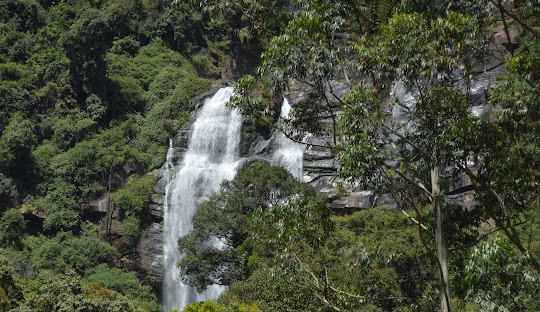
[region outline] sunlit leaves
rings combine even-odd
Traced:
[[[315,197],[309,201],[310,206],[302,207],[302,214],[289,221],[289,225],[296,222],[304,222],[304,226],[308,223],[314,227],[318,226],[316,222],[312,222],[309,218],[320,220],[330,212],[322,205],[313,188],[308,184],[299,182],[283,168],[269,165],[261,162],[255,162],[248,167],[240,170],[233,180],[223,182],[219,192],[209,197],[206,201],[202,203],[192,219],[194,228],[190,233],[179,239],[179,249],[186,254],[178,264],[185,282],[202,290],[213,283],[228,285],[232,282],[246,277],[250,272],[260,264],[253,260],[261,257],[256,253],[273,254],[267,242],[263,244],[250,238],[264,230],[260,224],[251,222],[253,213],[259,208],[265,211],[284,203],[288,196],[297,196],[304,199],[310,197]],[[218,239],[223,243],[224,247],[220,249],[204,245],[213,237]],[[326,215],[317,215],[320,209],[326,210]],[[313,236],[314,232],[307,227],[304,229]],[[303,226],[297,223],[296,230]]]
[[[468,297],[471,298],[481,306],[481,311],[501,311],[539,309],[538,303],[536,299],[540,294],[540,278],[527,265],[528,259],[527,255],[520,255],[505,237],[496,236],[473,249],[466,267],[466,282],[469,287]]]
[[[429,20],[419,14],[396,14],[385,24],[381,25],[379,32],[374,35],[365,37],[362,43],[356,46],[356,50],[361,60],[360,69],[364,70],[377,81],[386,82],[396,79],[403,79],[410,84],[415,83],[415,80],[439,81],[443,80],[452,81],[456,75],[463,75],[468,80],[468,72],[472,70],[474,63],[481,59],[486,47],[483,36],[475,20],[469,16],[453,12],[451,12],[446,16],[433,20]]]

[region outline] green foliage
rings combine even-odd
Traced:
[[[27,158],[28,153],[32,146],[36,141],[35,124],[30,120],[21,112],[18,112],[13,114],[9,120],[9,124],[3,129],[0,139],[0,169],[5,172],[15,171],[24,172],[23,164]]]
[[[325,311],[319,301],[313,295],[310,284],[303,280],[293,276],[287,277],[273,275],[261,269],[254,272],[246,279],[239,281],[233,282],[220,298],[220,301],[227,305],[237,302],[254,305],[258,306],[262,311],[272,312],[277,311],[297,311],[302,312]]]
[[[160,312],[162,308],[151,288],[141,284],[134,272],[126,272],[108,265],[117,255],[114,248],[98,240],[93,235],[79,238],[68,232],[61,232],[52,238],[28,236],[23,240],[24,252],[18,252],[12,249],[0,249],[0,276],[0,287],[5,290],[10,299],[6,301],[0,290],[0,304],[10,304],[11,311],[71,311],[75,308],[84,311],[123,311]],[[6,267],[3,256],[7,257],[10,267]],[[21,289],[24,285],[24,298],[22,291],[18,296],[16,290]],[[20,280],[14,276],[22,276],[24,280]]]
[[[200,54],[196,54],[191,57],[191,61],[196,69],[199,75],[203,77],[210,78],[214,78],[218,77],[219,71],[217,67],[212,64],[206,55]]]
[[[156,181],[156,177],[152,176],[145,176],[141,177],[133,176],[131,181],[126,184],[123,188],[119,190],[114,197],[115,204],[117,204],[123,212],[125,216],[123,223],[123,227],[126,238],[130,244],[135,244],[138,240],[141,230],[141,226],[145,220],[146,213],[150,198],[150,197],[153,192],[153,187]]]
[[[76,190],[74,185],[60,180],[57,181],[49,185],[49,189],[43,201],[43,207],[48,216],[43,224],[44,229],[49,230],[58,230],[63,229],[67,230],[74,229],[79,222],[78,207],[76,199]]]
[[[134,176],[131,181],[126,184],[122,189],[118,190],[114,198],[115,202],[120,208],[124,210],[126,215],[130,215],[138,217],[142,216],[143,211],[149,202],[150,196],[153,192],[153,187],[157,177],[149,176],[144,176],[140,177]]]
[[[213,283],[231,284],[220,300],[226,305],[241,302],[247,304],[255,304],[265,311],[326,311],[325,300],[339,309],[366,311],[405,309],[410,305],[421,305],[427,310],[436,308],[432,303],[435,296],[431,287],[436,271],[430,269],[428,259],[417,236],[416,229],[404,215],[383,209],[371,209],[357,213],[352,216],[330,219],[330,210],[319,202],[309,188],[300,193],[301,185],[280,168],[270,167],[263,163],[255,163],[239,172],[236,178],[229,182],[224,182],[220,192],[201,205],[193,219],[194,231],[179,240],[179,246],[186,254],[179,264],[187,282],[200,288]],[[218,237],[227,246],[219,250],[200,246],[212,236]],[[290,187],[300,188],[291,193],[279,182],[290,180]],[[217,277],[214,281],[209,276]]]
[[[148,153],[151,159],[150,168],[157,168],[163,163],[166,152],[165,144],[170,135],[179,129],[185,121],[194,107],[194,103],[190,98],[210,88],[210,81],[196,76],[197,72],[191,63],[178,53],[168,48],[162,40],[156,39],[149,44],[140,48],[138,53],[134,56],[124,53],[118,54],[114,48],[107,54],[108,68],[108,76],[114,81],[129,81],[133,86],[128,88],[124,91],[120,88],[115,96],[113,109],[119,110],[119,104],[125,111],[127,102],[121,98],[125,98],[129,101],[136,100],[138,104],[131,109],[138,111],[146,110],[146,114],[136,116],[138,131],[134,143],[137,148]]]
[[[67,275],[57,275],[51,278],[45,283],[41,284],[36,291],[27,295],[24,302],[19,308],[12,311],[29,311],[47,312],[51,311],[60,312],[74,311],[74,310],[94,312],[108,311],[113,312],[143,311],[136,308],[129,298],[109,289],[101,287],[100,283],[82,283],[80,277],[73,272],[68,270]]]
[[[143,88],[139,85],[135,78],[128,76],[110,76],[111,83],[115,86],[116,93],[111,100],[113,103],[113,108],[120,106],[124,110],[128,112],[141,112],[144,108],[143,94],[144,92]]]
[[[20,246],[21,239],[23,238],[26,231],[26,223],[22,214],[19,210],[15,209],[9,209],[3,213],[2,217],[0,220],[0,244],[4,247],[13,245]]]
[[[131,76],[143,89],[147,90],[150,84],[164,68],[171,66],[180,68],[186,60],[180,54],[168,48],[161,39],[154,39],[151,43],[139,49],[139,53],[133,57],[123,54],[119,54],[107,53],[107,60],[108,65],[107,72],[109,76]]]
[[[254,305],[235,304],[228,306],[224,306],[214,302],[210,301],[206,301],[201,303],[194,303],[184,307],[183,312],[262,312]]]
[[[138,53],[141,43],[131,36],[127,36],[123,38],[117,38],[113,41],[113,45],[110,49],[110,53],[117,55],[125,55],[129,57],[133,57]]]
[[[141,234],[141,220],[136,216],[132,215],[128,215],[122,222],[122,226],[124,233],[125,238],[130,245],[135,246],[137,243]]]
[[[228,0],[224,1],[208,0],[201,1],[195,0],[187,1],[174,1],[177,5],[183,2],[187,3],[193,8],[197,10],[202,10],[208,17],[205,16],[210,27],[214,27],[218,30],[226,29],[230,27],[237,31],[242,29],[247,30],[253,35],[269,36],[278,32],[289,20],[289,14],[284,8],[284,1],[268,0],[250,0],[232,1]],[[212,20],[211,17],[217,17]]]
[[[335,235],[336,239],[327,243],[335,249],[343,248],[342,245],[353,247],[354,237],[358,236],[357,241],[361,247],[358,251],[352,247],[349,256],[359,252],[356,256],[362,256],[362,252],[366,252],[371,266],[392,268],[397,275],[395,281],[390,281],[389,285],[397,282],[403,295],[408,298],[412,298],[427,310],[429,310],[429,298],[434,299],[435,295],[430,288],[430,284],[434,287],[433,282],[435,273],[433,269],[426,266],[429,262],[419,238],[416,229],[405,216],[385,208],[376,208],[358,212],[349,217],[341,218],[335,218],[336,226],[341,229]]]
[[[276,203],[268,207],[259,207],[254,210],[251,217],[251,221],[256,231],[256,236],[263,241],[268,243],[281,257],[285,254],[297,244],[304,244],[316,248],[322,244],[332,228],[332,224],[329,219],[332,210],[322,202],[313,200],[308,198],[299,198],[295,193],[291,197],[283,198],[280,203]]]
[[[14,205],[17,201],[18,197],[18,192],[14,184],[13,185],[13,180],[7,177],[2,173],[0,173],[0,212],[7,208]]]
[[[469,291],[467,296],[480,305],[479,311],[499,311],[504,310],[511,311],[531,311],[540,309],[537,298],[540,294],[540,280],[537,274],[531,269],[527,255],[520,255],[507,238],[497,235],[473,249],[466,267],[466,281]]]
[[[125,272],[116,268],[112,268],[105,264],[101,264],[85,272],[86,276],[82,279],[86,282],[90,282],[99,283],[104,288],[110,289],[129,297],[134,303],[136,307],[146,312],[158,312],[163,310],[150,286],[144,285],[138,280],[134,272]]]
[[[537,192],[538,180],[537,152],[538,133],[536,88],[538,84],[536,32],[528,28],[530,40],[506,62],[510,73],[491,94],[492,103],[504,109],[498,121],[492,116],[475,116],[470,110],[471,83],[477,78],[477,70],[488,53],[489,34],[484,30],[492,23],[486,1],[474,3],[467,1],[433,3],[413,1],[402,2],[390,17],[391,9],[398,3],[361,1],[338,1],[331,4],[324,1],[295,1],[296,10],[287,26],[269,42],[263,55],[258,78],[246,76],[236,84],[237,96],[232,99],[232,106],[239,108],[248,116],[261,120],[276,114],[272,108],[274,94],[285,91],[292,86],[300,86],[307,96],[294,109],[294,121],[284,126],[286,131],[292,124],[292,132],[301,137],[307,133],[318,133],[322,127],[318,120],[331,118],[335,129],[340,118],[340,129],[333,133],[335,140],[327,145],[339,150],[343,164],[339,172],[343,178],[356,180],[364,187],[392,195],[403,212],[414,211],[423,244],[429,253],[434,239],[428,233],[435,231],[439,263],[446,263],[445,238],[451,249],[459,250],[450,257],[457,282],[463,274],[464,249],[481,238],[476,229],[479,219],[492,219],[538,271],[539,265],[535,254],[528,252],[534,245],[535,214],[538,208]],[[452,189],[452,182],[440,181],[445,176],[468,176],[474,186],[479,207],[474,216],[448,204],[440,213],[439,192]],[[310,263],[308,257],[293,254],[287,248],[278,263],[300,266],[313,276],[317,276],[317,262]],[[281,217],[274,221],[271,214],[258,224],[269,227],[269,239],[298,240],[287,227],[279,228]],[[425,289],[410,286],[415,298],[426,297],[415,302],[420,306],[433,311],[432,298]],[[515,7],[531,25],[537,25],[537,19],[530,17],[533,4],[526,2]],[[398,99],[388,99],[389,94],[398,95],[398,87],[405,87],[412,95],[412,100],[404,104]],[[385,309],[401,303],[388,303],[375,296],[368,300]],[[329,297],[332,303],[342,308],[348,301]],[[419,208],[431,203],[435,211],[425,216],[425,210]],[[378,272],[390,280],[393,272]],[[388,294],[397,295],[388,281]],[[368,16],[372,18],[368,23],[362,19]],[[370,275],[358,275],[368,280]],[[463,296],[462,288],[457,294]]]
[[[12,268],[7,265],[7,260],[2,256],[0,256],[0,308],[4,311],[8,311],[13,308],[17,307],[23,298],[23,294],[21,285],[19,284],[15,275]]]
[[[130,177],[162,165],[168,137],[182,126],[194,106],[191,97],[207,89],[219,73],[212,60],[225,53],[242,56],[262,43],[269,44],[262,58],[261,78],[247,77],[238,84],[239,96],[232,102],[261,125],[273,124],[284,88],[292,86],[306,92],[306,98],[295,106],[293,119],[283,124],[290,134],[300,137],[306,132],[325,135],[320,118],[331,118],[334,127],[342,114],[342,175],[393,193],[401,207],[413,210],[429,201],[421,188],[409,187],[411,181],[429,186],[428,163],[455,169],[444,174],[460,176],[472,162],[478,171],[468,173],[476,187],[477,208],[473,216],[455,207],[445,207],[445,235],[456,249],[450,257],[453,284],[466,278],[467,286],[456,287],[455,296],[461,298],[470,286],[470,297],[462,302],[471,310],[502,308],[513,310],[536,310],[537,272],[532,269],[538,256],[537,223],[539,170],[538,42],[532,31],[526,29],[505,65],[509,73],[488,93],[492,106],[503,108],[498,118],[471,116],[467,92],[462,92],[476,75],[487,47],[486,32],[499,15],[495,6],[487,7],[487,1],[330,1],[294,1],[294,9],[288,1],[177,1],[174,7],[163,1],[63,1],[5,0],[0,5],[0,212],[22,203],[45,211],[44,229],[50,233],[65,230],[79,231],[81,206],[102,195],[109,186],[115,191]],[[323,300],[346,311],[435,310],[433,284],[436,272],[419,248],[419,241],[405,216],[378,209],[363,211],[349,217],[328,219],[328,209],[310,198],[313,192],[298,188],[277,170],[268,176],[253,169],[243,182],[230,182],[222,188],[226,195],[212,197],[196,218],[195,232],[181,243],[187,252],[184,269],[200,286],[217,281],[205,277],[219,270],[218,282],[231,285],[225,306],[208,303],[192,306],[193,310],[256,310],[235,303],[254,303],[268,311],[326,311]],[[10,247],[1,250],[20,276],[36,279],[25,282],[26,299],[21,297],[17,279],[6,265],[0,264],[0,308],[27,311],[159,311],[155,298],[131,276],[106,266],[115,253],[92,237],[77,238],[61,231],[52,238],[24,237],[20,212],[8,209],[0,222],[2,243],[6,247],[22,239],[23,252]],[[151,181],[144,176],[121,189],[115,198],[122,207],[125,236],[134,244],[143,226]],[[488,241],[469,254],[467,245],[479,237],[473,226],[477,218],[494,220],[496,228],[509,235],[510,242],[500,238]],[[533,0],[505,4],[506,8],[534,29],[538,29],[538,9]],[[398,101],[382,102],[396,80],[414,92],[414,108]],[[223,251],[196,247],[215,234],[227,243]],[[76,275],[60,276],[68,266],[82,274],[92,271],[92,282],[81,282]],[[430,230],[434,227],[431,214],[420,208],[415,217]],[[391,118],[390,111],[407,111],[402,124]],[[484,259],[500,264],[494,269]],[[268,198],[281,200],[268,205]],[[425,231],[427,244],[433,240]],[[277,187],[288,191],[273,193]]]
[[[332,218],[334,226],[330,232],[322,231],[317,233],[319,243],[311,244],[314,232],[298,229],[295,236],[280,235],[283,230],[278,229],[276,233],[262,229],[258,234],[260,238],[274,240],[276,262],[269,262],[260,257],[275,256],[260,254],[257,262],[271,264],[270,269],[258,269],[243,280],[234,282],[223,295],[221,300],[226,303],[238,301],[259,306],[263,311],[327,311],[324,301],[342,310],[365,311],[384,311],[407,310],[407,306],[420,306],[427,311],[436,309],[432,302],[436,295],[432,290],[432,281],[436,272],[428,266],[429,261],[417,236],[415,226],[410,224],[404,215],[382,208],[375,208],[358,212],[350,216]],[[259,227],[266,221],[269,227],[279,224],[279,220],[274,218],[280,214],[269,213],[260,215]],[[313,220],[314,226],[320,226],[320,221]],[[309,227],[310,221],[302,223]]]
[[[98,240],[96,237],[86,237],[80,238],[74,237],[71,232],[59,232],[55,237],[47,238],[42,236],[38,237],[28,236],[24,241],[25,249],[29,252],[32,265],[37,270],[53,270],[59,273],[63,273],[69,268],[75,269],[78,273],[82,273],[102,263],[110,263],[116,254],[116,250],[111,246]]]
[[[314,205],[318,207],[316,193],[314,189],[308,184],[298,182],[291,174],[281,167],[270,166],[264,163],[256,162],[238,172],[234,180],[223,182],[219,192],[200,205],[192,220],[194,228],[189,234],[179,239],[179,249],[186,254],[178,265],[186,282],[200,289],[217,282],[226,285],[245,276],[253,269],[246,266],[247,259],[254,256],[256,245],[248,237],[257,232],[256,226],[250,223],[252,213],[258,209],[270,209],[273,205],[277,205],[290,196],[297,196],[301,198],[314,197]],[[213,237],[216,237],[225,244],[226,248],[201,247],[201,245]],[[259,246],[263,253],[270,252]]]
[[[161,3],[152,3],[127,0],[112,2],[45,2],[9,0],[2,3],[2,16],[0,20],[0,158],[2,210],[18,203],[29,194],[36,199],[34,208],[44,208],[50,220],[45,221],[46,230],[77,229],[79,206],[102,195],[110,180],[113,190],[119,187],[128,176],[161,166],[166,153],[166,141],[186,120],[194,106],[192,97],[206,90],[211,82],[199,76],[198,72],[206,70],[209,76],[214,68],[196,56],[197,68],[190,62],[190,55],[182,55],[186,48],[198,52],[205,43],[202,25],[187,7],[177,10]],[[48,191],[67,195],[64,200],[55,195],[47,196]],[[186,17],[190,18],[194,24],[184,23]],[[198,38],[190,43],[184,42],[187,38]],[[64,191],[66,183],[75,187]]]
[[[108,188],[114,193],[132,176],[142,176],[147,171],[161,166],[165,158],[168,138],[186,122],[195,104],[192,97],[208,89],[212,83],[207,78],[216,78],[217,69],[208,61],[206,47],[210,30],[203,28],[201,15],[186,6],[173,8],[164,1],[57,1],[8,0],[0,2],[0,211],[3,215],[0,233],[1,253],[7,256],[19,275],[29,280],[25,284],[26,298],[20,302],[20,311],[161,311],[149,288],[137,288],[134,277],[129,283],[134,290],[126,297],[97,284],[81,284],[76,277],[52,276],[71,267],[81,274],[100,263],[110,263],[116,253],[93,237],[83,237],[88,231],[83,208],[91,201],[103,195]],[[138,178],[118,192],[117,200],[122,206],[124,230],[129,242],[135,243],[147,218],[146,207],[154,178]],[[18,208],[45,217],[42,230],[48,237],[28,237],[19,212],[8,209],[21,204]],[[0,310],[16,307],[2,300]],[[39,226],[33,224],[31,231],[40,231]]]
[[[63,118],[59,118],[53,122],[52,130],[53,134],[52,139],[57,144],[60,149],[65,150],[71,148],[78,142],[95,126],[95,122],[85,113],[77,109],[71,111]]]

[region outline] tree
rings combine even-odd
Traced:
[[[44,236],[27,236],[23,242],[25,252],[22,258],[30,261],[31,267],[29,274],[27,268],[18,268],[24,275],[43,278],[55,273],[62,274],[69,270],[73,270],[79,274],[84,274],[97,271],[93,269],[101,264],[112,264],[114,259],[118,256],[115,248],[100,241],[95,237],[76,237],[70,232],[58,232],[54,237],[48,238]]]
[[[76,200],[76,189],[73,185],[59,179],[58,179],[50,184],[46,195],[43,201],[43,205],[47,216],[43,224],[44,229],[49,231],[68,230],[75,230],[80,220],[78,212],[78,204]]]
[[[26,228],[26,223],[22,214],[19,210],[13,208],[4,212],[3,216],[0,220],[0,242],[4,247],[13,245],[20,246],[21,238],[24,236]]]
[[[23,295],[22,288],[18,282],[16,278],[12,268],[7,265],[7,259],[2,256],[0,259],[0,307],[4,311],[8,311],[13,308],[17,307],[23,300]]]
[[[3,172],[12,174],[16,172],[17,174],[17,180],[24,180],[24,175],[30,162],[28,158],[30,149],[36,142],[35,124],[22,112],[14,112],[9,120],[9,124],[3,129],[0,139],[0,168]]]
[[[241,302],[248,304],[255,304],[265,311],[394,311],[413,306],[429,311],[437,309],[429,290],[435,285],[432,281],[436,274],[428,266],[430,259],[424,251],[417,233],[416,226],[410,223],[407,217],[390,209],[379,207],[363,210],[347,216],[331,216],[328,208],[299,201],[280,204],[256,213],[251,217],[255,225],[254,237],[259,245],[269,246],[273,253],[258,255],[259,268],[246,278],[233,282],[219,300],[225,303]]]
[[[527,263],[529,258],[519,252],[506,236],[499,235],[491,237],[473,249],[467,263],[466,270],[467,275],[465,281],[468,286],[468,292],[467,296],[479,304],[482,311],[499,311],[503,309],[515,311],[532,311],[540,308],[537,298],[540,294],[540,289],[537,285],[540,281],[538,276],[533,272],[531,266]]]
[[[7,177],[2,173],[0,173],[0,211],[13,206],[17,202],[18,196],[18,192],[14,184],[13,185],[13,180]]]
[[[228,0],[224,1],[208,0],[201,1],[197,0],[176,0],[172,2],[177,4],[186,2],[193,7],[207,13],[211,17],[218,17],[226,20],[226,26],[230,27],[235,31],[239,31],[243,28],[246,28],[254,34],[258,34],[263,36],[276,34],[285,25],[288,20],[288,9],[289,2],[280,0],[266,0],[260,1],[252,0]]]
[[[529,254],[514,224],[534,221],[535,191],[531,189],[524,190],[524,185],[494,190],[497,184],[508,186],[510,181],[527,181],[527,185],[537,185],[537,170],[524,167],[508,153],[515,148],[531,159],[537,159],[529,139],[525,145],[509,138],[536,138],[537,122],[527,119],[535,114],[535,83],[531,81],[525,86],[527,103],[518,101],[511,105],[516,113],[521,105],[523,119],[513,118],[511,130],[487,116],[475,116],[470,110],[471,85],[487,52],[487,34],[481,28],[490,22],[461,13],[450,11],[449,7],[464,11],[467,3],[449,4],[446,10],[434,5],[424,12],[414,13],[414,6],[402,5],[392,18],[378,25],[377,31],[359,38],[348,33],[352,25],[339,11],[326,10],[319,1],[299,6],[298,12],[281,34],[272,39],[263,55],[259,78],[245,77],[236,86],[238,96],[232,99],[232,105],[239,108],[247,115],[264,120],[272,111],[274,96],[293,86],[305,89],[309,97],[295,106],[292,138],[300,139],[306,132],[316,133],[320,128],[315,118],[330,117],[334,124],[333,139],[327,143],[339,149],[343,165],[340,169],[342,178],[357,180],[364,186],[392,194],[402,211],[416,223],[427,250],[433,250],[428,242],[435,238],[435,256],[440,278],[439,290],[443,312],[450,310],[450,292],[444,228],[450,227],[444,217],[443,198],[445,191],[451,186],[441,177],[467,175],[472,181],[485,218],[492,218],[524,254]],[[433,210],[433,220],[423,217],[417,207],[429,204]],[[403,86],[408,91],[409,100],[398,93]],[[498,192],[503,192],[511,203],[505,204]],[[516,179],[503,179],[511,172],[517,174]],[[527,67],[528,80],[537,76]],[[348,86],[348,90],[336,92],[340,84]],[[472,12],[479,18],[483,16],[476,7]],[[409,211],[416,211],[416,219],[409,215]],[[335,111],[345,111],[339,119]],[[531,264],[538,267],[533,255]],[[335,127],[340,118],[340,127]]]
[[[142,284],[134,272],[126,272],[120,269],[104,264],[100,264],[86,272],[83,278],[83,282],[99,283],[101,287],[115,291],[130,298],[137,307],[147,312],[158,312],[163,311],[163,307],[160,305],[157,297],[150,286]]]
[[[124,233],[128,242],[133,245],[137,243],[141,232],[140,228],[144,224],[148,205],[151,196],[153,192],[153,187],[156,181],[156,178],[152,176],[148,176],[138,177],[137,175],[130,177],[130,179],[123,188],[119,189],[114,197],[114,201],[121,210],[124,217],[123,224]]]
[[[58,275],[53,277],[46,283],[40,285],[37,292],[29,294],[25,301],[19,308],[22,312],[30,310],[41,312],[47,312],[52,311],[56,312],[71,311],[76,310],[93,312],[108,311],[114,312],[143,311],[134,306],[133,302],[129,298],[109,289],[101,287],[100,283],[93,283],[85,284],[81,282],[81,278],[71,270],[67,270],[66,275]]]
[[[193,230],[185,236],[179,239],[179,249],[186,254],[178,265],[185,281],[201,290],[212,284],[228,285],[233,281],[240,279],[248,275],[254,269],[249,265],[256,252],[271,253],[271,248],[267,249],[254,243],[249,237],[256,231],[250,221],[252,213],[259,208],[265,210],[279,204],[289,196],[297,196],[301,198],[308,198],[313,197],[315,201],[319,200],[314,189],[308,184],[299,182],[289,173],[281,167],[271,166],[261,162],[256,162],[238,172],[234,180],[223,182],[219,192],[213,195],[201,205],[193,217]],[[223,248],[208,247],[203,244],[214,237],[224,244]]]
[[[210,301],[206,301],[201,303],[194,303],[187,306],[183,309],[183,312],[258,312],[262,311],[255,306],[248,306],[241,304],[235,304],[231,306],[224,306]]]
[[[496,225],[509,239],[512,244],[524,255],[530,258],[530,264],[535,268],[536,272],[540,272],[540,254],[531,248],[531,241],[534,235],[534,228],[538,223],[537,213],[540,206],[537,193],[540,182],[540,146],[539,142],[540,124],[537,117],[540,111],[539,88],[540,75],[537,68],[540,63],[540,56],[537,42],[530,47],[526,44],[515,52],[505,63],[508,73],[500,79],[501,83],[490,92],[491,104],[502,108],[497,115],[499,119],[497,123],[488,123],[476,139],[475,145],[470,147],[470,158],[477,166],[473,168],[464,167],[463,171],[471,179],[477,193],[478,200],[485,209],[484,213],[495,221]],[[530,42],[532,34],[524,38]]]

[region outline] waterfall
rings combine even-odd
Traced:
[[[165,191],[164,214],[164,269],[163,296],[164,308],[166,312],[172,309],[181,310],[184,306],[197,301],[217,298],[224,288],[217,285],[211,285],[204,293],[199,293],[193,288],[182,283],[178,269],[176,265],[182,256],[178,251],[177,242],[178,238],[188,233],[192,228],[191,220],[199,203],[205,199],[211,192],[218,190],[222,181],[234,178],[239,164],[239,150],[242,120],[241,114],[235,110],[231,110],[224,106],[233,92],[233,88],[222,88],[212,98],[207,100],[197,114],[188,143],[188,148],[181,163],[175,167],[169,163],[170,159],[167,157],[166,176],[171,177]],[[167,156],[172,155],[172,144]],[[216,239],[213,246],[220,247]]]
[[[287,170],[295,177],[300,180],[303,176],[303,171],[304,145],[293,141],[285,136],[282,132],[279,131],[276,136],[274,141],[275,147],[275,151],[272,157],[272,165],[276,165],[284,167]],[[290,118],[291,106],[285,97],[281,108],[280,119],[281,120]]]

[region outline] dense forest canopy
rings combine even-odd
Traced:
[[[231,105],[243,112],[246,132],[279,127],[291,140],[302,141],[306,134],[330,138],[325,143],[309,145],[333,150],[339,161],[340,191],[367,190],[392,198],[393,207],[376,207],[345,216],[334,215],[311,185],[300,183],[283,169],[256,162],[245,168],[204,203],[194,218],[194,231],[178,242],[186,257],[178,264],[185,282],[202,289],[213,283],[229,286],[217,302],[195,303],[183,311],[534,311],[540,309],[540,225],[538,220],[540,173],[540,8],[536,1],[318,0],[314,1],[252,0],[102,0],[0,0],[0,309],[4,311],[161,311],[158,284],[128,267],[141,233],[150,220],[148,208],[156,178],[148,173],[164,164],[168,139],[184,125],[195,106],[194,97],[210,88],[214,80],[237,81]],[[104,218],[89,217],[85,209],[98,198],[112,198],[121,212],[118,216],[127,249],[117,250],[108,237],[111,213]],[[276,125],[282,96],[299,89],[305,93],[288,121]],[[474,205],[467,207],[446,199],[459,190],[451,181],[465,178],[474,195]],[[200,248],[213,235],[225,242],[224,249]],[[489,82],[479,101],[476,91],[483,79]],[[405,89],[413,99],[406,103],[397,94]],[[480,101],[486,113],[473,111]]]
[[[223,54],[230,39],[227,31],[202,25],[202,16],[185,5],[173,6],[167,1],[56,1],[10,0],[0,2],[0,191],[2,275],[0,310],[65,311],[160,311],[158,285],[145,285],[127,268],[122,269],[121,258],[127,256],[103,242],[102,220],[87,217],[84,210],[92,200],[113,192],[116,205],[121,207],[126,241],[135,246],[148,218],[147,206],[156,178],[144,174],[163,165],[169,139],[187,120],[195,104],[192,97],[206,91],[220,72],[213,60]]]

